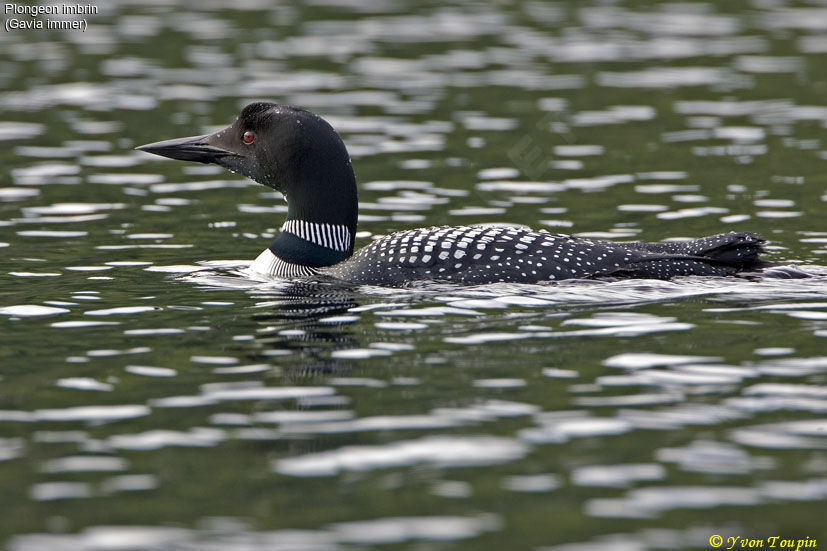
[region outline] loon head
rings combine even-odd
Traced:
[[[255,102],[246,106],[232,125],[212,134],[173,139],[140,146],[138,150],[174,159],[216,164],[243,175],[283,193],[288,203],[288,220],[345,225],[355,234],[358,207],[355,177],[349,156],[344,144],[333,128],[318,115],[299,108],[267,102]]]

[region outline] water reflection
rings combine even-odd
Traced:
[[[11,543],[13,551],[37,551],[63,544],[80,551],[129,547],[148,549],[172,546],[182,549],[198,549],[207,550],[264,548],[278,550],[300,549],[343,550],[355,544],[368,545],[384,545],[411,542],[449,542],[473,538],[501,528],[502,522],[496,514],[483,514],[475,516],[445,516],[391,517],[331,524],[322,530],[284,530],[265,532],[252,531],[235,519],[210,518],[203,521],[204,528],[200,530],[147,526],[93,526],[76,535],[30,535],[17,537]]]
[[[347,364],[335,360],[366,358],[373,354],[388,353],[379,349],[369,350],[356,354],[360,350],[359,343],[348,326],[360,318],[348,314],[349,310],[357,306],[353,292],[345,287],[340,287],[336,284],[307,283],[278,284],[278,293],[260,291],[257,295],[256,313],[252,317],[259,325],[254,340],[262,357],[272,358],[287,354],[298,353],[303,357],[301,369],[291,371],[293,375],[312,376],[335,373],[347,370]]]

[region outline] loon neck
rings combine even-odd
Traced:
[[[289,264],[311,268],[318,268],[339,263],[352,255],[358,216],[358,204],[356,179],[342,143],[340,155],[342,161],[331,166],[316,159],[312,162],[305,162],[305,174],[289,174],[284,192],[288,205],[287,218],[275,240],[270,244],[269,249],[276,257]]]
[[[287,218],[279,234],[267,249],[274,255],[275,271],[280,275],[305,275],[307,271],[337,264],[352,255],[358,216],[358,196],[356,179],[346,147],[336,132],[320,118],[303,112],[287,118],[278,132],[269,136],[268,148],[259,152],[261,158],[256,159],[256,167],[269,167],[254,174],[256,180],[283,193],[288,205]]]

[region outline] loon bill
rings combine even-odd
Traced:
[[[731,232],[682,242],[660,243],[597,241],[526,229],[497,226],[438,226],[397,232],[380,238],[353,254],[358,212],[356,179],[346,147],[334,129],[317,114],[293,107],[263,101],[247,105],[232,125],[213,134],[168,140],[140,146],[139,150],[174,159],[217,164],[281,192],[288,203],[288,214],[279,234],[251,265],[253,271],[284,278],[329,276],[355,284],[398,286],[415,281],[428,280],[473,284],[500,282],[534,283],[575,278],[646,278],[665,279],[686,275],[721,276],[764,266],[758,257],[765,240],[749,232]]]

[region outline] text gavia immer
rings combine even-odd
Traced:
[[[285,278],[306,277],[323,274],[355,284],[398,286],[414,281],[429,280],[473,284],[500,282],[532,283],[577,278],[644,278],[665,279],[685,275],[725,275],[758,267],[764,241],[756,234],[731,232],[682,242],[660,243],[594,241],[541,231],[499,226],[439,226],[397,232],[378,239],[353,254],[358,212],[356,180],[346,147],[332,127],[318,115],[298,108],[263,101],[247,105],[232,125],[213,134],[169,140],[141,146],[140,150],[175,159],[217,164],[282,192],[288,203],[287,218],[278,236],[251,265],[253,271]]]

